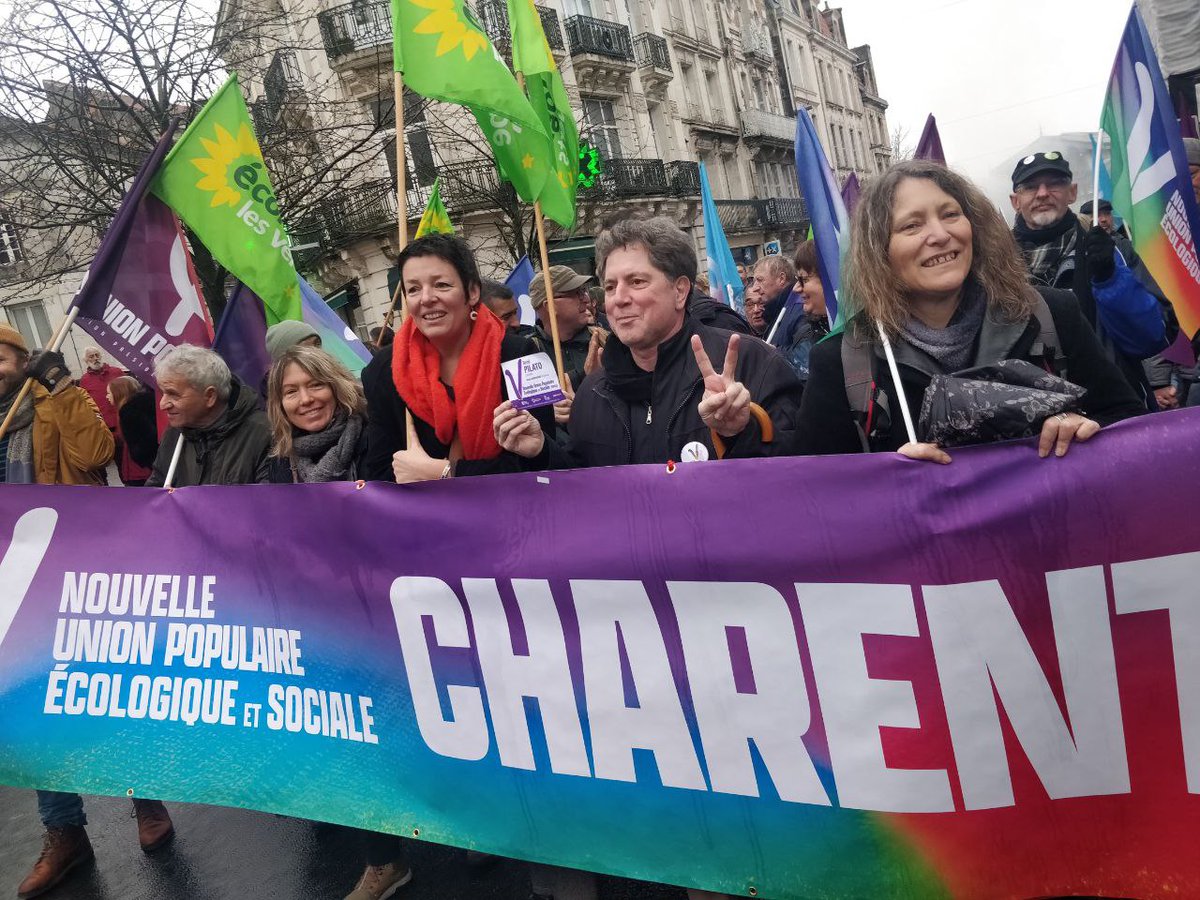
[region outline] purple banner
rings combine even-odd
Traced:
[[[337,484],[130,490],[7,486],[0,507],[0,784],[233,805],[347,824],[532,860],[750,896],[781,898],[867,897],[1200,896],[1200,608],[1194,600],[1200,573],[1200,411],[1180,410],[1116,425],[1061,458],[1040,459],[1029,441],[957,451],[948,467],[883,455],[694,463],[457,479],[408,486]]]

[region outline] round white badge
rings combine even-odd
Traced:
[[[1022,164],[1027,165],[1031,163],[1035,160],[1035,155],[1030,155],[1022,160]]]
[[[682,449],[681,454],[681,462],[707,461],[710,458],[707,446],[702,443],[697,441],[687,443]]]

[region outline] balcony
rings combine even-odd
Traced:
[[[749,108],[742,111],[742,134],[747,143],[760,143],[767,142],[789,147],[793,146],[796,134],[796,121],[794,117],[785,116],[764,110]]]
[[[495,167],[490,160],[468,160],[439,167],[438,174],[441,180],[440,193],[448,211],[462,213],[492,209],[514,201],[515,193],[509,183],[501,180]],[[421,215],[418,209],[416,216]]]
[[[666,172],[670,187],[671,195],[679,197],[691,197],[700,195],[701,189],[698,163],[691,161],[673,161],[666,164]]]
[[[752,25],[748,25],[743,29],[742,36],[743,55],[749,63],[768,67],[773,65],[774,59],[770,37],[766,32]]]
[[[291,101],[303,98],[303,77],[295,51],[288,49],[282,49],[276,52],[264,78],[264,97],[266,101],[266,109],[269,114],[276,118],[282,115]]]
[[[511,63],[512,36],[506,0],[479,0],[476,5],[478,16],[488,37],[507,62]],[[557,13],[554,9],[541,6],[536,6],[548,44],[555,56],[565,55],[565,44]]]
[[[809,221],[804,201],[800,198],[783,198],[775,197],[763,201],[763,218],[767,226],[773,228],[796,229],[807,227]]]
[[[577,83],[587,86],[588,93],[615,97],[621,94],[636,63],[629,29],[622,25],[582,15],[568,17],[566,24],[568,43],[574,66]]]
[[[600,185],[606,199],[615,199],[638,198],[649,196],[663,196],[671,193],[671,185],[668,179],[666,167],[662,160],[654,159],[617,158],[604,161]]]
[[[667,42],[661,37],[647,32],[636,36],[633,42],[635,57],[643,88],[646,93],[661,96],[665,95],[666,86],[674,76]]]
[[[327,245],[334,247],[345,246],[397,226],[396,192],[394,184],[389,179],[379,179],[342,191],[337,198],[322,204],[321,217]]]
[[[392,45],[392,26],[389,0],[354,0],[349,3],[318,13],[317,19],[329,60],[333,64],[349,61],[360,52]]]
[[[802,200],[798,198],[770,198],[762,200],[716,200],[715,203],[722,226],[727,233],[735,233],[760,230],[800,230],[808,225],[807,213]]]

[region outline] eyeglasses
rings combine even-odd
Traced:
[[[1017,185],[1016,192],[1020,194],[1036,194],[1040,188],[1045,187],[1047,191],[1054,193],[1062,192],[1069,188],[1072,183],[1071,179],[1063,176],[1057,176],[1030,180]]]

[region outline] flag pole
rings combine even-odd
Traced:
[[[61,323],[44,352],[57,352],[65,339],[67,333],[77,318],[79,311],[79,307],[73,304]],[[28,376],[10,407],[8,412],[0,426],[0,441],[4,438],[19,407],[31,390],[35,379]]]
[[[545,233],[544,224],[540,201],[535,201],[534,206],[535,219],[543,278],[546,294],[546,301],[549,307],[549,317],[556,369],[561,387],[567,387],[560,339],[555,306]]]
[[[891,343],[882,325],[877,322],[877,329],[880,336],[900,407],[908,438],[911,443],[918,443],[906,396],[899,375],[898,367]]]
[[[394,71],[394,98],[396,141],[396,164],[398,227],[398,253],[404,250],[408,243],[408,217],[407,208],[403,94],[403,74],[399,71]],[[401,301],[400,318],[403,322],[405,301],[402,288],[402,281],[398,281],[397,286],[391,297],[383,323],[375,342],[375,349],[379,349],[382,345],[384,330],[391,328],[395,316],[397,299]]]
[[[180,430],[177,440],[163,485],[163,489],[172,489],[173,483],[185,440],[183,433]]]
[[[1096,134],[1096,141],[1093,188],[1092,228],[1096,227],[1099,222],[1100,192],[1100,180],[1104,134],[1104,130],[1098,130]]]

